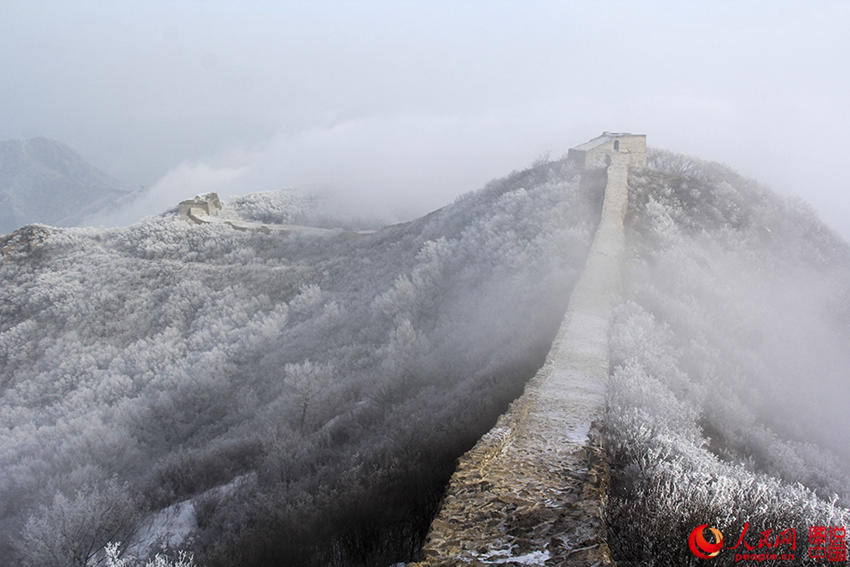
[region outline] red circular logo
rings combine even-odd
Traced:
[[[699,558],[704,559],[710,559],[718,555],[723,546],[723,535],[719,530],[713,527],[708,527],[708,523],[695,527],[690,534],[688,540],[689,547],[693,554]],[[714,537],[715,543],[711,543],[706,540],[704,532],[706,528],[711,532]]]

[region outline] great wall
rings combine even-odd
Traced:
[[[568,156],[590,179],[595,169],[605,168],[606,179],[601,217],[583,271],[571,295],[565,316],[543,366],[527,385],[524,392],[469,452],[462,456],[448,486],[439,511],[433,521],[417,567],[503,565],[613,566],[605,527],[605,508],[609,483],[609,471],[601,441],[601,425],[604,416],[609,369],[608,330],[612,310],[621,293],[620,265],[624,247],[624,220],[628,202],[628,169],[646,166],[646,136],[608,132],[571,150]]]
[[[197,195],[193,198],[179,203],[178,210],[178,217],[192,223],[202,225],[208,224],[217,225],[226,225],[238,231],[257,231],[267,233],[274,233],[285,236],[293,233],[315,235],[327,235],[342,233],[349,237],[355,237],[374,233],[374,230],[349,230],[325,228],[304,225],[271,223],[254,221],[241,218],[222,204],[217,193],[212,192]]]

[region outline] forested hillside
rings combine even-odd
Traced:
[[[120,230],[30,226],[0,240],[0,532],[0,555],[8,565],[54,566],[99,564],[109,541],[142,559],[161,543],[193,552],[201,565],[388,565],[415,557],[457,458],[485,432],[543,362],[585,258],[599,214],[601,194],[559,160],[513,174],[424,217],[370,233],[237,230],[225,224],[192,225],[172,212]],[[621,564],[685,565],[694,558],[683,543],[694,526],[709,523],[734,540],[748,522],[753,545],[763,530],[798,530],[798,564],[806,564],[805,534],[810,525],[846,525],[850,520],[850,451],[846,442],[850,329],[850,249],[802,204],[778,196],[721,165],[654,150],[646,169],[630,171],[623,300],[611,328],[611,377],[605,439],[612,469],[612,490],[608,504],[609,542]],[[228,213],[259,222],[335,224],[294,194],[267,192],[240,197],[225,206]],[[733,561],[729,553],[712,564]]]
[[[797,530],[796,560],[774,564],[822,564],[807,560],[809,526],[843,526],[850,522],[850,447],[847,443],[847,405],[850,400],[850,249],[802,203],[784,199],[723,166],[664,152],[651,152],[647,170],[631,172],[625,277],[626,297],[612,328],[612,381],[607,422],[614,488],[609,508],[611,545],[620,561],[644,565],[686,565],[695,560],[684,543],[693,527],[706,523],[719,528],[732,548],[747,522],[751,525],[744,541],[755,547],[763,530]],[[726,551],[711,564],[734,564],[734,552]]]
[[[598,215],[601,194],[579,190],[577,175],[561,162],[548,162],[500,180],[418,220],[363,235],[340,231],[322,235],[237,231],[226,225],[195,225],[168,214],[127,228],[102,230],[33,227],[0,242],[0,420],[4,433],[0,450],[0,555],[12,565],[51,566],[94,562],[106,541],[133,541],[133,533],[157,511],[193,497],[184,546],[204,565],[337,565],[386,564],[409,559],[419,545],[456,459],[486,430],[542,362],[583,262]],[[289,221],[303,212],[287,209],[288,198],[267,195],[237,200],[231,207],[252,219]]]

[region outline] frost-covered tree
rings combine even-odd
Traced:
[[[845,525],[850,517],[850,453],[834,434],[847,429],[845,401],[850,395],[845,373],[850,364],[850,318],[836,304],[850,286],[850,248],[797,203],[786,201],[724,167],[665,152],[650,152],[648,169],[631,172],[625,277],[626,302],[617,312],[611,329],[612,372],[607,419],[607,448],[612,460],[613,489],[609,507],[611,542],[619,561],[653,565],[685,565],[693,558],[682,544],[695,526],[708,522],[726,534],[740,533],[746,521],[760,530],[796,528],[801,535],[812,525]],[[798,564],[809,564],[798,546]],[[715,559],[732,565],[732,555]]]
[[[157,553],[153,558],[146,561],[133,560],[123,556],[120,542],[110,542],[104,547],[103,552],[105,563],[105,567],[196,567],[193,554],[182,550],[176,553],[176,556],[170,557],[161,553]]]
[[[168,214],[122,229],[49,229],[30,252],[0,262],[0,423],[5,433],[0,445],[0,550],[18,558],[11,542],[30,516],[38,519],[58,491],[69,496],[114,474],[140,497],[139,509],[159,510],[191,498],[199,506],[196,557],[206,565],[260,565],[285,561],[308,565],[340,560],[390,564],[410,557],[427,528],[427,518],[454,463],[516,395],[543,359],[587,250],[600,203],[597,194],[581,192],[574,172],[563,162],[547,162],[513,174],[424,217],[366,234],[238,231],[226,225],[193,225]],[[241,198],[225,208],[261,221],[302,222],[314,215],[305,202],[274,193]],[[226,494],[215,491],[237,478],[251,478]]]
[[[134,533],[139,518],[135,504],[127,488],[113,479],[95,486],[87,486],[78,490],[70,499],[60,492],[55,495],[50,505],[44,506],[26,522],[20,542],[21,555],[25,564],[35,567],[87,567],[106,564],[101,551],[108,542],[128,538]]]

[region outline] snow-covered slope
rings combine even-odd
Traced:
[[[89,164],[73,150],[58,141],[45,138],[34,138],[25,140],[9,140],[0,142],[0,234],[5,234],[26,224],[39,223],[64,226],[75,225],[121,198],[126,196],[128,192],[120,188],[118,182]]]
[[[516,173],[423,218],[365,235],[342,231],[280,233],[237,229],[225,224],[195,224],[170,214],[123,229],[39,229],[9,239],[0,268],[0,421],[5,432],[0,449],[0,500],[3,504],[4,555],[37,563],[49,554],[36,543],[56,531],[52,519],[74,516],[73,502],[102,502],[101,487],[114,476],[108,497],[123,503],[118,509],[139,514],[169,506],[253,471],[252,479],[225,497],[194,503],[199,531],[194,538],[203,563],[210,565],[326,564],[334,558],[387,563],[407,558],[423,536],[455,458],[473,444],[536,371],[554,335],[589,244],[600,196],[582,194],[565,163],[555,162]],[[251,210],[255,219],[288,221],[291,215],[277,198],[268,214],[254,210],[267,196],[231,203],[230,211]]]
[[[650,152],[648,169],[630,174],[630,208],[627,225],[626,300],[615,316],[611,339],[612,372],[607,423],[607,443],[612,462],[613,490],[609,508],[611,544],[620,564],[685,565],[695,560],[685,543],[693,528],[706,523],[720,530],[732,548],[748,524],[749,532],[737,552],[724,548],[712,565],[735,565],[735,553],[758,547],[760,533],[797,530],[796,550],[778,545],[774,553],[796,553],[795,561],[777,561],[778,565],[821,565],[808,557],[810,526],[842,526],[850,522],[850,446],[847,442],[850,391],[850,247],[823,225],[805,205],[778,197],[765,188],[723,166],[660,151]]]

